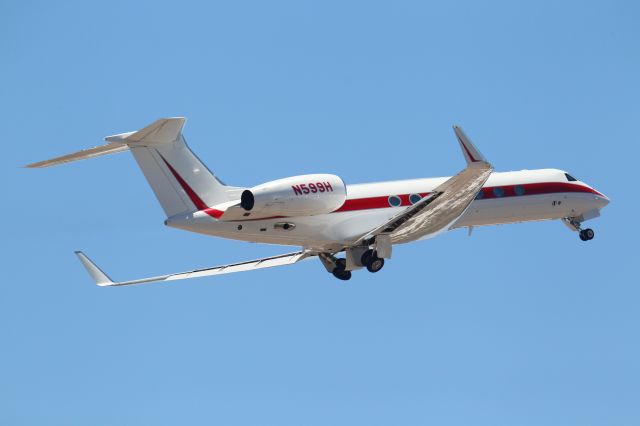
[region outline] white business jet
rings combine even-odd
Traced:
[[[497,173],[459,127],[453,127],[467,164],[466,168],[453,177],[416,179],[364,184],[346,185],[340,177],[330,174],[313,174],[289,177],[261,184],[251,188],[229,186],[218,179],[188,147],[182,134],[185,118],[161,119],[138,131],[106,137],[104,145],[26,166],[40,168],[130,150],[166,213],[165,225],[202,234],[245,241],[302,247],[301,251],[277,256],[179,273],[118,282],[112,280],[82,252],[75,252],[98,286],[120,286],[192,278],[293,264],[316,256],[327,270],[340,280],[349,280],[353,271],[364,267],[372,274],[381,270],[385,260],[391,258],[393,245],[430,238],[452,229],[467,227],[470,233],[477,226],[557,219],[579,235],[582,241],[594,238],[594,230],[581,228],[582,222],[598,217],[609,201],[606,196],[562,170],[546,169]],[[336,257],[344,251],[344,257]]]

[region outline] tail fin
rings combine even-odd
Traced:
[[[210,206],[230,201],[230,192],[236,188],[226,186],[216,178],[189,148],[182,135],[182,129],[187,119],[179,117],[161,119],[140,130],[106,137],[107,144],[105,145],[45,161],[31,164],[26,167],[46,167],[122,151],[129,148],[168,217],[181,213],[205,209]]]

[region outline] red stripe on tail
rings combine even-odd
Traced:
[[[162,155],[158,153],[165,163],[175,178],[181,186],[192,202],[198,210],[203,211],[207,214],[217,219],[221,217],[224,212],[216,209],[210,208],[207,205],[198,195],[178,173],[168,162]]]

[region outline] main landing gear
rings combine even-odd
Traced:
[[[332,272],[333,276],[337,278],[344,281],[350,280],[352,275],[351,271],[348,271],[344,268],[346,268],[346,260],[341,258],[342,259],[336,259],[335,263],[336,265]]]
[[[375,251],[369,249],[362,254],[361,259],[361,264],[366,267],[369,272],[374,273],[378,272],[383,268],[384,264],[384,259],[378,257]]]
[[[335,277],[340,280],[346,281],[352,278],[352,271],[347,269],[347,260],[344,258],[336,258],[334,254],[328,253],[320,253],[319,257],[328,272],[329,272]],[[355,269],[362,267],[366,267],[367,270],[372,273],[376,273],[382,269],[384,265],[384,259],[378,256],[376,251],[371,249],[367,249],[361,252],[360,258],[356,257],[353,261],[355,265]],[[351,254],[347,253],[347,257]]]

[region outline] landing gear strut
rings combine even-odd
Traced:
[[[383,268],[384,264],[384,259],[377,256],[377,253],[372,250],[367,250],[362,254],[361,261],[362,265],[366,267],[369,272],[374,273],[378,272]]]

